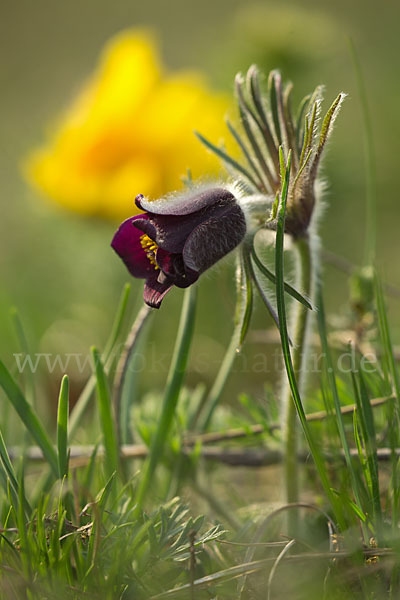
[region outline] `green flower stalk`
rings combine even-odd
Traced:
[[[255,288],[260,294],[273,318],[277,321],[276,311],[262,291],[259,278],[260,273],[272,280],[276,277],[259,261],[254,244],[259,230],[266,229],[276,231],[278,210],[282,194],[282,184],[280,158],[280,148],[285,162],[291,152],[290,182],[287,197],[285,227],[286,237],[292,239],[291,247],[297,258],[297,290],[285,283],[285,291],[298,300],[292,314],[292,357],[294,370],[300,390],[306,385],[306,370],[307,342],[317,259],[318,238],[316,231],[318,208],[323,187],[318,179],[320,162],[345,95],[340,93],[321,120],[322,86],[317,87],[314,92],[302,100],[295,116],[292,111],[291,102],[292,83],[284,86],[279,71],[270,72],[266,93],[262,91],[257,67],[251,66],[244,78],[241,74],[236,75],[235,86],[241,126],[240,132],[227,120],[227,127],[241,151],[243,159],[239,161],[232,157],[222,148],[216,146],[197,133],[201,141],[221,158],[242,196],[241,207],[247,206],[248,232],[242,251],[249,254],[245,261],[247,274]],[[296,409],[292,400],[289,386],[285,380],[282,395],[282,415],[285,452],[285,476],[286,498],[288,502],[296,502],[298,498],[297,443],[297,426]]]

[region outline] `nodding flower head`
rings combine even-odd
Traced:
[[[152,201],[139,194],[135,201],[138,208],[145,212],[128,219],[123,222],[114,236],[111,245],[134,277],[145,279],[144,300],[152,308],[159,308],[166,293],[174,286],[185,288],[195,283],[201,274],[235,248],[244,238],[246,231],[246,222],[244,214],[232,193],[223,187],[206,187]]]
[[[317,87],[313,93],[303,99],[294,119],[290,103],[292,83],[283,86],[280,72],[272,71],[269,76],[267,94],[261,91],[257,67],[251,66],[245,78],[239,73],[236,78],[235,83],[241,126],[240,132],[227,120],[227,126],[243,155],[243,162],[238,161],[228,155],[225,150],[214,145],[201,135],[197,134],[201,141],[221,158],[229,172],[239,181],[246,195],[263,195],[267,199],[272,210],[268,219],[263,218],[263,222],[270,228],[275,228],[277,202],[273,201],[280,196],[282,182],[280,176],[279,150],[281,146],[286,160],[290,149],[292,153],[290,184],[288,193],[285,232],[295,237],[301,237],[307,234],[316,202],[316,183],[320,160],[345,94],[339,94],[321,121],[322,86]]]

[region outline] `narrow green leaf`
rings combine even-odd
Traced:
[[[215,154],[224,162],[245,177],[252,185],[257,190],[259,189],[259,185],[252,175],[239,163],[234,159],[228,155],[225,151],[216,146],[210,142],[203,136],[199,132],[195,131],[194,133],[203,144],[204,145]]]
[[[251,254],[257,267],[262,273],[266,277],[274,284],[276,285],[276,279],[275,274],[271,271],[263,264],[259,258],[253,245],[251,249]],[[312,304],[294,288],[289,284],[285,282],[284,285],[285,291],[295,299],[309,309],[313,310]]]
[[[10,314],[14,327],[21,349],[25,356],[30,356],[30,350],[29,346],[23,325],[19,314],[16,308],[14,307],[10,310]],[[35,383],[34,374],[31,369],[27,369],[26,388],[26,396],[30,404],[36,409],[36,400]]]
[[[131,285],[128,283],[126,283],[123,288],[120,299],[118,304],[116,313],[109,337],[105,346],[104,354],[107,362],[109,355],[113,352],[114,347],[118,340],[121,333],[128,305],[129,298],[131,290]]]
[[[312,147],[315,134],[315,127],[317,120],[317,115],[319,107],[319,106],[318,102],[314,102],[313,109],[311,113],[311,117],[309,122],[309,126],[307,140],[308,138],[308,144],[307,151]]]
[[[337,111],[342,100],[344,95],[340,93],[336,98],[328,110],[324,118],[321,129],[320,135],[319,148],[323,147],[328,139],[332,124],[337,113]]]
[[[92,485],[94,475],[96,467],[96,460],[99,447],[99,443],[96,443],[91,454],[88,464],[86,468],[84,479],[84,489],[90,490]]]
[[[311,168],[314,173],[316,172],[324,148],[332,130],[332,126],[339,111],[343,100],[345,96],[341,92],[337,97],[332,104],[328,110],[324,118],[321,129],[319,142],[318,147],[313,160],[313,164]]]
[[[284,241],[285,213],[289,184],[291,157],[290,151],[286,167],[284,164],[283,152],[280,147],[280,161],[284,168],[284,173],[281,198],[281,203],[279,211],[277,227],[275,251],[275,264],[276,284],[277,302],[282,349],[285,366],[292,395],[302,428],[316,466],[319,477],[322,485],[335,513],[338,523],[342,529],[346,526],[340,505],[332,492],[326,469],[323,460],[309,428],[298,388],[290,352],[286,315],[284,280],[284,252],[283,247]]]
[[[104,487],[98,495],[97,500],[96,498],[97,505],[102,514],[106,510],[107,504],[110,497],[113,486],[115,483],[116,475],[115,471],[110,477]]]
[[[360,519],[363,524],[367,522],[367,516],[358,505],[351,500],[348,496],[335,490],[332,490],[335,495],[339,498],[344,505],[348,506],[355,515]],[[365,539],[366,543],[368,543],[368,538]],[[366,528],[365,531],[369,531]]]
[[[367,483],[368,487],[373,488],[370,484],[369,475],[367,472],[366,462],[366,458],[359,431],[357,412],[358,411],[354,410],[353,415],[353,430],[354,438],[359,458],[363,473],[366,473],[365,479]]]
[[[18,481],[13,466],[9,457],[7,449],[1,431],[0,432],[0,460],[4,473],[1,478],[5,493],[8,494],[8,488],[11,495],[12,495],[15,506],[18,506],[19,486]],[[31,510],[29,504],[25,499],[25,505],[27,510],[27,514],[31,514]]]
[[[261,189],[265,188],[262,177],[247,148],[245,143],[240,136],[228,119],[225,120],[226,124],[231,134],[240,148],[243,154],[246,159],[248,164],[258,181],[258,188]]]
[[[18,529],[20,550],[20,554],[24,567],[25,575],[30,577],[32,569],[33,561],[31,557],[31,546],[28,534],[25,511],[25,497],[24,482],[23,469],[22,471],[18,487],[19,491],[18,502],[18,506],[16,510],[16,520]]]
[[[293,189],[295,188],[305,168],[309,162],[312,154],[312,150],[310,149],[304,160],[303,160],[301,165],[297,172],[294,183],[293,184]]]
[[[61,383],[58,402],[57,425],[57,440],[58,458],[59,478],[62,480],[64,476],[68,476],[68,425],[69,403],[69,384],[68,375],[63,376]]]
[[[341,406],[336,381],[336,377],[330,350],[328,343],[328,338],[326,326],[325,311],[322,290],[321,277],[317,277],[317,302],[318,308],[317,315],[319,336],[321,343],[321,347],[324,358],[324,363],[329,393],[334,405],[336,420],[336,424],[347,467],[349,471],[351,479],[354,497],[360,510],[362,510],[361,493],[358,482],[358,477],[352,459],[345,431],[344,418],[341,410]]]
[[[258,73],[257,67],[254,65],[249,69],[247,81],[249,93],[257,113],[259,117],[260,129],[265,140],[269,153],[274,165],[277,179],[279,172],[279,165],[278,150],[272,135],[267,113],[264,107],[262,95],[260,89]]]
[[[381,281],[376,271],[374,271],[374,284],[379,326],[379,330],[381,342],[383,358],[382,362],[388,371],[392,388],[396,399],[395,403],[389,403],[388,408],[387,417],[389,428],[388,437],[390,442],[391,454],[391,464],[392,468],[390,504],[391,519],[393,524],[393,531],[396,531],[400,512],[400,503],[398,458],[396,454],[396,449],[400,443],[400,384],[398,368],[394,354],[387,314]]]
[[[4,470],[5,478],[5,492],[7,495],[7,485],[15,506],[18,506],[19,502],[19,498],[21,498],[21,491],[19,488],[19,483],[8,453],[1,431],[0,432],[0,459],[1,465]],[[23,509],[27,518],[31,517],[32,509],[23,490],[22,493]]]
[[[279,321],[278,316],[275,310],[264,291],[255,271],[254,270],[250,256],[248,256],[248,269],[251,276],[252,281],[253,281],[260,296],[271,317],[275,323],[279,330]]]
[[[278,76],[280,79],[280,74],[276,71],[272,71],[269,76],[268,84],[270,100],[270,106],[275,132],[276,137],[278,141],[278,145],[281,146],[282,142],[282,136],[280,127],[280,123],[278,109],[277,93],[276,86],[276,82],[275,80]]]
[[[243,244],[241,258],[243,268],[241,273],[243,289],[245,296],[245,300],[243,316],[241,320],[241,324],[239,342],[237,349],[239,349],[243,343],[248,331],[253,309],[253,290],[252,286],[251,273],[249,270],[249,261],[246,253],[247,251]]]
[[[296,139],[296,134],[293,119],[291,104],[291,94],[293,89],[293,85],[290,81],[286,87],[284,91],[282,100],[283,106],[282,105],[284,119],[283,119],[288,141],[288,146],[292,151],[292,158],[294,163],[295,171],[298,169],[299,161],[299,154]]]
[[[389,370],[392,384],[397,401],[397,409],[396,413],[397,419],[399,419],[400,407],[400,379],[392,344],[384,297],[381,282],[376,271],[374,271],[374,284],[378,315],[380,335],[382,343],[382,348]]]
[[[6,474],[10,481],[11,485],[18,494],[18,483],[16,475],[8,453],[4,439],[2,434],[0,430],[0,458],[3,466],[5,470]]]
[[[265,155],[259,144],[255,134],[252,128],[252,123],[258,123],[258,120],[248,105],[244,97],[242,89],[243,81],[241,76],[237,75],[235,79],[235,87],[238,100],[239,110],[242,125],[248,140],[252,148],[260,168],[270,187],[270,192],[274,192],[278,183],[273,176],[269,168],[265,159]],[[267,189],[264,183],[264,190],[267,191]]]
[[[103,437],[105,452],[105,467],[109,478],[115,472],[119,470],[119,451],[112,413],[110,393],[109,394],[108,384],[99,352],[94,346],[91,349],[95,369],[97,397],[100,421]]]
[[[301,169],[304,163],[304,159],[306,155],[306,153],[310,153],[309,134],[309,123],[307,115],[305,118],[304,129],[303,144],[300,155],[299,164],[299,168]]]
[[[378,528],[381,524],[382,520],[382,514],[380,500],[380,490],[378,472],[378,465],[375,426],[369,398],[361,368],[359,374],[359,389],[356,383],[355,373],[352,373],[358,412],[365,446],[367,459],[368,479],[370,483],[371,501],[373,507],[374,515]]]
[[[371,113],[368,101],[368,96],[359,58],[356,48],[352,40],[350,38],[350,48],[353,61],[362,112],[363,126],[363,130],[365,141],[365,162],[366,184],[366,224],[365,239],[364,260],[365,264],[372,264],[375,258],[376,250],[377,199],[376,166],[374,140]]]
[[[128,443],[127,440],[132,438],[132,432],[130,426],[130,409],[136,398],[135,387],[136,380],[135,373],[130,373],[130,369],[137,354],[145,327],[154,312],[150,307],[143,303],[134,320],[119,357],[115,361],[115,365],[111,372],[115,372],[115,378],[113,383],[112,404],[114,417],[116,421],[116,431],[118,443]]]
[[[268,220],[268,222],[272,221],[276,219],[279,205],[279,193],[277,193],[274,200],[271,210],[271,214]]]
[[[296,118],[296,141],[299,154],[301,154],[301,152],[303,145],[305,133],[305,129],[303,129],[305,112],[310,100],[311,95],[307,95],[309,96],[304,97],[300,103],[297,113]]]
[[[382,358],[381,362],[383,366],[386,379],[389,379],[392,390],[394,391],[395,401],[388,404],[387,416],[387,420],[389,428],[388,435],[391,451],[391,469],[392,473],[391,480],[390,509],[393,531],[397,533],[397,524],[399,519],[400,507],[399,463],[396,451],[400,443],[400,385],[398,369],[394,353],[393,348],[381,280],[375,269],[374,272],[374,285],[379,327],[379,332],[381,344]]]
[[[58,478],[58,464],[57,455],[44,429],[29,403],[26,400],[22,392],[11,376],[4,364],[0,360],[0,384],[9,400],[13,406],[28,431],[41,449],[43,454],[50,466],[54,475]]]

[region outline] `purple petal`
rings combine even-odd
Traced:
[[[156,254],[156,261],[161,270],[167,275],[173,277],[175,274],[175,270],[173,264],[173,255],[170,253],[158,247]]]
[[[183,257],[185,268],[196,272],[200,274],[217,262],[236,247],[243,239],[246,232],[246,224],[244,215],[241,209],[237,204],[232,206],[227,207],[224,214],[214,215],[194,229],[187,239],[183,251]]]
[[[231,210],[231,208],[237,206],[233,198],[233,204],[230,200],[225,202],[221,200],[202,209],[188,214],[176,215],[166,215],[151,213],[146,213],[148,219],[139,219],[135,221],[134,226],[141,230],[154,240],[159,247],[170,253],[175,254],[182,253],[184,247],[187,239],[194,229],[198,227],[202,222],[207,221],[212,217],[223,219],[225,214]]]
[[[185,216],[158,215],[148,214],[148,220],[140,219],[133,225],[142,231],[155,241],[158,246],[170,253],[181,253],[185,244],[187,238],[191,231],[205,218],[199,212]]]
[[[171,254],[160,248],[156,252],[156,260],[158,265],[165,275],[171,278],[176,286],[181,288],[185,288],[193,284],[199,278],[199,273],[193,271],[187,268],[183,260],[182,254]]]
[[[150,213],[161,215],[187,215],[198,211],[206,207],[211,206],[216,204],[223,205],[235,203],[235,198],[229,191],[223,188],[208,188],[208,189],[188,191],[179,195],[172,195],[156,200],[151,201],[140,194],[135,199],[136,205],[141,209]]]
[[[171,279],[162,273],[163,272],[158,271],[153,273],[145,282],[144,291],[143,297],[146,304],[153,308],[159,308],[164,297],[169,291],[173,287],[174,283]]]
[[[122,223],[113,238],[111,245],[123,261],[131,274],[135,277],[140,278],[148,278],[150,273],[155,272],[155,267],[150,261],[140,243],[140,238],[144,233],[132,225],[137,219],[146,220],[148,215],[139,215],[134,217],[129,218]]]

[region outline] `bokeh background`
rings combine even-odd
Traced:
[[[326,194],[327,206],[320,228],[324,246],[356,264],[362,261],[365,214],[364,130],[348,38],[354,41],[362,64],[373,123],[377,163],[378,215],[378,261],[385,280],[400,288],[398,168],[400,78],[396,70],[400,48],[398,29],[400,6],[396,0],[311,1],[272,1],[224,0],[196,2],[179,0],[139,2],[130,0],[95,0],[56,2],[49,0],[2,2],[0,25],[0,129],[1,133],[0,302],[0,357],[13,366],[13,353],[20,352],[9,316],[10,307],[16,306],[23,320],[32,353],[87,353],[91,344],[103,347],[123,284],[129,278],[123,266],[108,246],[118,222],[96,218],[83,218],[44,197],[24,180],[21,165],[31,150],[45,141],[48,127],[67,108],[96,65],[101,50],[111,36],[129,27],[148,27],[158,38],[163,62],[169,70],[194,69],[201,71],[215,90],[232,93],[234,74],[256,62],[264,72],[276,67],[294,83],[294,100],[299,100],[319,83],[325,84],[327,102],[343,90],[349,94],[337,124],[324,166],[324,175],[329,183]],[[201,279],[197,333],[190,365],[190,380],[212,382],[229,337],[234,303],[233,266],[229,260]],[[148,334],[146,370],[141,374],[141,385],[162,387],[177,324],[182,294],[177,289],[167,297]],[[344,315],[348,309],[347,277],[330,267],[326,268],[327,307]],[[230,392],[245,389],[262,394],[262,382],[271,375],[238,365]],[[56,368],[52,374],[43,372],[43,392],[52,404],[62,371]],[[244,356],[249,358],[266,350],[256,335],[249,339]],[[131,315],[141,306],[142,282],[133,281]],[[398,301],[392,301],[390,316],[395,337],[400,324]],[[257,310],[254,322],[255,331],[270,327],[263,310]],[[85,376],[72,372],[75,394],[79,390]],[[128,191],[132,198],[142,190],[133,189]],[[182,175],[189,164],[182,164]]]

